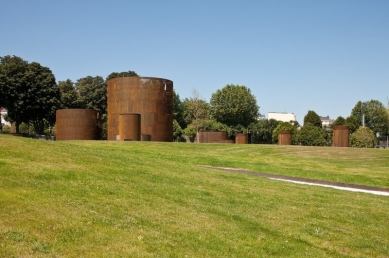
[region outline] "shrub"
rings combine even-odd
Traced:
[[[361,127],[358,129],[351,135],[350,140],[350,145],[351,147],[364,148],[373,148],[376,144],[377,141],[375,135],[373,131],[367,127]]]
[[[277,144],[278,142],[278,135],[280,131],[291,131],[292,133],[292,144],[296,144],[297,143],[296,140],[297,130],[291,123],[287,122],[280,122],[276,128],[274,130],[272,136],[273,143]]]
[[[10,126],[6,125],[5,124],[2,128],[2,132],[5,133],[9,133],[11,128]]]
[[[298,132],[298,134],[297,139],[300,144],[306,146],[325,146],[329,144],[327,142],[323,135],[323,131],[319,128],[315,126],[308,124],[302,127]]]

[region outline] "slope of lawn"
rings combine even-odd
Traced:
[[[343,191],[321,187],[295,184],[247,175],[207,169],[203,165],[238,168],[254,171],[389,188],[389,150],[261,145],[203,144],[141,142],[69,141],[45,141],[0,135],[0,257],[389,257],[389,197]]]

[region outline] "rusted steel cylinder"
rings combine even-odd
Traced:
[[[291,145],[292,143],[292,132],[290,131],[279,131],[278,136],[278,144],[281,145]]]
[[[212,131],[204,131],[202,132],[198,132],[196,138],[196,142],[201,143],[225,143],[229,142],[227,132],[222,131],[218,132]]]
[[[334,126],[333,131],[333,146],[336,147],[349,147],[349,138],[350,134],[349,131],[349,126],[341,125],[343,126]]]
[[[235,136],[235,143],[238,144],[248,144],[248,138],[246,133],[237,133]]]
[[[107,81],[108,87],[108,106],[107,110],[108,116],[108,140],[116,140],[119,133],[119,115],[122,113],[137,113],[141,115],[141,135],[150,135],[152,141],[160,141],[169,142],[173,141],[173,82],[167,79],[148,77],[135,77],[120,77],[111,79]]]
[[[120,141],[140,141],[141,139],[141,116],[140,114],[130,113],[119,114],[119,133]]]
[[[141,136],[141,141],[151,141],[151,135],[147,135],[143,134]]]
[[[101,112],[97,110],[87,109],[61,109],[56,111],[56,140],[100,140],[102,131],[101,124],[101,120],[102,116]]]

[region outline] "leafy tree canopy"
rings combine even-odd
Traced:
[[[328,142],[323,135],[323,130],[320,128],[316,126],[310,125],[312,124],[308,124],[301,127],[301,128],[298,132],[297,136],[297,140],[301,145],[308,146],[327,146]]]
[[[304,121],[304,126],[307,125],[311,125],[320,128],[322,127],[322,122],[318,114],[315,112],[311,110],[310,109],[306,115],[305,114]]]
[[[372,100],[364,102],[358,101],[351,113],[347,123],[352,122],[354,131],[360,126],[362,126],[362,108],[364,109],[365,117],[365,126],[369,127],[374,133],[378,133],[385,136],[388,132],[389,121],[389,117],[386,109],[380,101],[376,100]]]
[[[196,122],[196,120],[205,120],[209,119],[209,105],[201,96],[195,89],[192,93],[192,97],[188,99],[187,97],[182,103],[183,121],[186,125],[187,125],[191,124],[195,126],[197,132],[201,127],[201,122]]]
[[[93,109],[99,110],[106,114],[107,110],[107,86],[105,80],[100,76],[91,77],[93,76],[88,76],[77,80],[75,85],[76,89],[79,93],[80,97],[80,108]]]
[[[373,148],[375,145],[377,141],[375,135],[373,131],[367,127],[361,127],[358,129],[351,135],[350,140],[350,145],[351,147],[364,148]]]
[[[331,123],[331,128],[333,128],[335,126],[346,125],[346,119],[341,116],[339,116],[339,118],[338,116],[332,124]]]
[[[70,80],[68,79],[65,81],[60,81],[58,84],[61,94],[61,108],[80,108],[81,103],[80,102],[80,97],[78,92],[75,87],[74,83]]]
[[[133,71],[127,71],[123,72],[112,72],[111,75],[110,73],[106,79],[107,80],[119,77],[123,77],[138,76],[138,74],[137,74]]]
[[[259,107],[257,104],[255,96],[251,94],[250,89],[244,86],[230,84],[212,94],[210,102],[210,113],[213,118],[220,122],[225,124],[229,126],[235,126],[239,124],[247,128],[250,124],[256,121],[258,117]]]
[[[291,131],[292,133],[292,144],[296,144],[296,140],[297,130],[295,126],[289,122],[279,122],[278,126],[274,129],[272,135],[272,139],[273,143],[277,144],[278,142],[278,135],[280,131]]]
[[[251,123],[248,128],[251,138],[251,143],[265,143],[269,144],[272,143],[272,138],[274,129],[277,127],[280,122],[274,119],[264,119]]]

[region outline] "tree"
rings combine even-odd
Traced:
[[[256,122],[251,123],[248,128],[251,138],[251,143],[264,143],[271,144],[273,137],[272,139],[274,129],[277,127],[280,122],[274,119],[264,119]]]
[[[372,100],[364,102],[358,101],[352,111],[350,116],[349,121],[353,121],[357,128],[362,125],[362,107],[365,115],[365,126],[369,127],[375,134],[379,133],[381,135],[385,135],[388,133],[389,117],[386,109],[380,101],[376,100]]]
[[[247,128],[250,124],[256,121],[258,117],[259,107],[257,104],[255,96],[251,94],[250,89],[244,86],[229,84],[224,87],[224,88],[213,93],[210,102],[210,113],[212,118],[216,120],[229,126],[235,126],[239,124]]]
[[[80,96],[80,108],[101,110],[100,111],[105,114],[107,111],[107,84],[101,76],[91,77],[93,76],[88,76],[77,80],[75,85],[78,92]]]
[[[187,124],[184,119],[184,109],[182,101],[180,100],[180,96],[173,89],[173,117],[177,122],[179,124],[181,128],[186,128]]]
[[[80,108],[81,103],[80,102],[80,97],[78,92],[75,87],[73,82],[71,80],[67,79],[66,81],[60,81],[58,84],[61,94],[61,108]]]
[[[327,141],[324,137],[322,128],[319,128],[308,123],[302,127],[301,128],[298,132],[297,137],[296,137],[298,142],[302,145],[307,146],[324,146],[329,145]]]
[[[34,125],[35,132],[39,134],[43,133],[45,120],[52,125],[55,120],[55,111],[59,108],[60,102],[60,91],[55,81],[55,78],[50,69],[41,65],[36,62],[29,63],[16,56],[6,56],[0,58],[0,91],[2,92],[0,100],[0,104],[5,106],[8,110],[8,114],[11,119],[15,121],[16,127],[16,132],[19,133],[19,125],[23,122],[30,122]]]
[[[113,72],[109,75],[108,76],[106,79],[106,81],[109,81],[107,80],[119,77],[123,77],[138,76],[138,74],[137,74],[133,71],[125,71],[127,72],[123,72],[117,73],[119,72]]]
[[[377,141],[375,135],[373,131],[367,127],[361,127],[358,129],[351,135],[350,140],[350,145],[351,147],[364,148],[373,148],[375,145]]]
[[[184,121],[187,125],[192,124],[195,128],[197,133],[202,126],[200,125],[202,124],[201,120],[205,120],[209,119],[209,105],[201,96],[197,91],[198,90],[193,90],[191,98],[187,98],[182,102],[183,114],[183,119]]]
[[[289,122],[279,122],[278,126],[274,129],[272,135],[272,139],[273,143],[277,144],[278,142],[278,135],[280,131],[291,131],[292,133],[292,144],[296,144],[296,142],[297,130],[295,126]]]
[[[320,128],[322,127],[322,122],[319,116],[316,112],[309,110],[307,114],[305,115],[304,120],[304,126],[309,124],[310,125]]]
[[[346,125],[346,119],[341,116],[339,116],[339,118],[338,116],[332,124],[331,123],[331,128],[333,128],[335,126]]]

